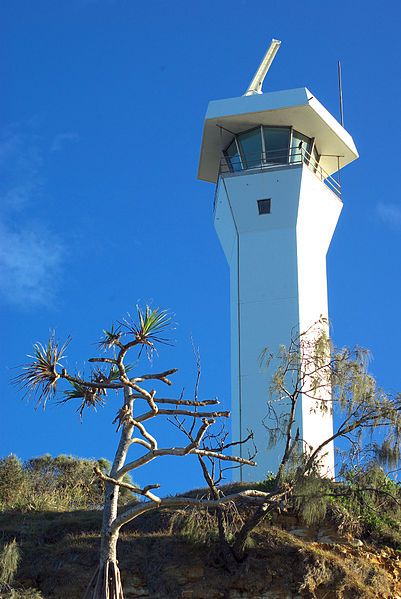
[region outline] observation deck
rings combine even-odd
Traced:
[[[281,167],[290,167],[296,164],[306,164],[312,172],[334,192],[337,196],[341,198],[341,190],[340,183],[324,170],[320,163],[321,157],[316,139],[307,136],[291,127],[271,127],[261,125],[234,136],[232,140],[223,152],[223,156],[220,161],[219,176],[228,173],[235,173],[247,171],[263,171],[267,169]]]
[[[198,176],[202,180],[217,183],[219,176],[229,173],[233,174],[252,169],[264,170],[269,168],[288,167],[297,164],[306,164],[336,195],[340,196],[339,184],[331,175],[359,157],[352,137],[312,94],[307,88],[289,90],[252,95],[213,101],[209,103],[204,126]]]

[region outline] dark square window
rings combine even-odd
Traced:
[[[265,214],[270,214],[271,210],[271,199],[269,198],[267,199],[261,199],[257,200],[259,215]]]

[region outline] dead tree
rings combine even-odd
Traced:
[[[99,343],[100,348],[107,353],[90,359],[93,369],[88,377],[67,370],[64,353],[68,342],[60,347],[53,334],[46,345],[35,344],[33,355],[15,381],[29,393],[37,395],[38,402],[44,405],[60,391],[60,384],[64,385],[62,402],[76,400],[80,402],[78,409],[81,416],[86,408],[94,408],[105,403],[111,392],[116,392],[120,403],[114,423],[121,435],[109,475],[95,468],[97,476],[104,481],[105,487],[99,565],[85,594],[85,599],[123,599],[123,590],[117,558],[117,544],[121,528],[144,513],[153,510],[180,508],[184,506],[200,506],[220,510],[233,501],[276,503],[279,499],[278,494],[263,493],[256,491],[247,491],[230,496],[223,497],[216,491],[211,499],[206,500],[182,497],[162,498],[155,493],[160,484],[149,484],[141,488],[124,480],[124,476],[163,456],[183,457],[194,454],[201,460],[211,457],[225,463],[254,465],[253,460],[225,454],[228,445],[208,446],[205,440],[209,430],[217,420],[229,418],[229,412],[216,409],[217,399],[206,400],[160,397],[156,394],[155,384],[171,386],[170,376],[177,372],[175,368],[158,373],[134,374],[127,362],[127,356],[133,351],[153,353],[156,344],[167,342],[162,336],[170,325],[170,318],[165,311],[152,310],[147,307],[144,312],[138,309],[137,322],[129,318],[105,331]],[[163,417],[172,418],[191,417],[194,421],[188,441],[184,446],[160,447],[148,426],[152,421]],[[120,508],[118,503],[119,491],[123,486],[142,498]],[[129,451],[135,451],[133,458],[128,458]]]
[[[242,460],[234,463],[221,460],[226,451],[232,451],[240,446],[247,446],[248,452],[248,461],[253,461],[257,453],[256,447],[253,441],[253,434],[250,430],[245,438],[235,441],[230,441],[230,436],[223,421],[214,433],[209,428],[201,442],[200,448],[212,450],[210,453],[197,455],[203,476],[209,490],[209,497],[217,501],[223,497],[223,492],[220,486],[225,479],[228,471],[241,467]],[[218,506],[216,512],[219,540],[218,561],[229,571],[235,569],[239,555],[229,541],[227,532],[229,515],[224,506]],[[176,415],[170,421],[187,439],[191,443],[195,442],[196,426],[196,414],[190,419]],[[197,372],[194,394],[195,403],[199,402],[199,386],[201,375],[201,364],[199,348],[193,347],[196,360]],[[276,498],[273,503],[276,504]]]

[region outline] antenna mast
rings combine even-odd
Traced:
[[[252,80],[244,95],[246,96],[251,95],[258,94],[262,94],[262,88],[263,82],[270,67],[281,44],[281,41],[273,39],[265,55]]]
[[[342,126],[344,126],[343,107],[343,103],[342,82],[341,63],[342,62],[338,61],[338,76],[339,96],[340,117],[340,122]]]

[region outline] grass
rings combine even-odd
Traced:
[[[21,552],[15,539],[5,544],[0,552],[0,599],[42,599],[42,595],[38,590],[32,589],[16,589],[13,584],[21,559]]]
[[[0,599],[43,599],[43,595],[38,591],[34,589],[10,589],[10,590],[0,594]]]
[[[269,590],[281,597],[283,592],[316,599],[393,598],[397,592],[401,597],[401,562],[395,549],[401,548],[400,515],[385,495],[372,496],[356,493],[339,499],[328,499],[324,505],[294,505],[286,515],[299,526],[306,522],[316,527],[329,525],[337,529],[345,538],[347,534],[363,539],[366,545],[358,549],[345,545],[325,545],[300,539],[289,532],[273,526],[266,518],[251,535],[247,547],[247,559],[234,571],[226,572],[217,559],[218,530],[215,515],[204,509],[184,509],[174,513],[166,510],[146,514],[122,530],[118,550],[118,556],[126,589],[126,599],[130,598],[130,591],[144,586],[152,599],[180,598],[184,589],[195,599],[217,599],[226,588],[250,599],[262,596]],[[37,500],[35,509],[12,509],[0,511],[0,599],[69,599],[82,595],[97,565],[101,511],[97,509],[67,510],[64,502],[57,511],[57,504],[43,502],[52,509],[40,510],[41,502]],[[226,530],[229,538],[239,529],[250,508],[239,510],[233,506],[225,515]],[[235,483],[223,486],[226,495],[250,488],[270,490],[271,480],[256,485]],[[23,472],[23,466],[14,458],[5,462],[7,477]],[[53,466],[53,458],[39,457],[40,471]],[[82,467],[69,457],[56,459],[65,467]],[[184,494],[193,497],[206,497],[208,492],[204,487]],[[397,485],[384,480],[385,488],[392,493],[400,493]],[[4,484],[4,496],[9,486]],[[393,549],[382,548],[389,544]]]
[[[0,553],[0,587],[6,587],[12,583],[13,581],[20,562],[21,556],[17,543],[15,539],[5,544],[2,549]]]
[[[94,466],[105,472],[109,472],[110,464],[105,460],[81,459],[73,456],[61,455],[54,457],[47,455],[40,456],[23,462],[13,455],[0,459],[0,510],[37,511],[67,511],[85,509],[92,509],[103,504],[104,484],[94,474]],[[122,489],[120,493],[121,502],[126,502],[135,498],[128,489]],[[126,475],[125,482],[131,482],[130,476]]]
[[[250,598],[261,596],[268,589],[297,593],[302,597],[351,598],[393,597],[394,578],[381,553],[367,548],[359,549],[306,542],[265,522],[252,534],[247,560],[233,574],[217,567],[213,560],[213,535],[209,535],[215,524],[210,520],[203,522],[200,514],[180,512],[181,523],[177,524],[177,516],[169,512],[149,514],[123,531],[119,546],[119,558],[126,589],[144,585],[153,599],[180,597],[183,589],[192,590],[194,599],[207,597],[214,599],[222,589],[234,589]],[[0,513],[0,527],[4,541],[11,544],[15,538],[21,552],[21,560],[14,583],[21,589],[34,587],[40,590],[44,599],[70,599],[82,594],[96,566],[99,546],[100,511],[92,511],[27,513],[21,514],[14,512]],[[196,521],[207,532],[207,543],[197,535]],[[31,595],[3,595],[5,597],[40,599],[27,590]],[[392,563],[396,568],[396,552],[386,549]],[[375,595],[374,587],[380,588],[381,595]],[[189,515],[189,523],[185,523],[185,517]]]

